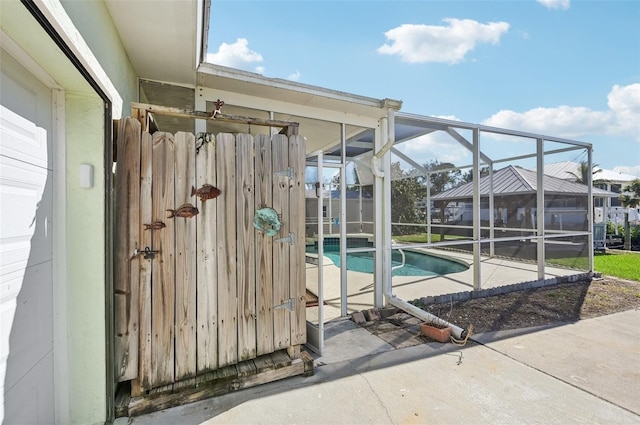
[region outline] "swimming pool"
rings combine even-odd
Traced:
[[[422,252],[410,250],[404,250],[405,260],[404,266],[396,268],[394,267],[402,265],[402,253],[398,250],[393,250],[392,257],[393,276],[429,276],[442,275],[464,271],[468,269],[468,266],[457,261],[448,259]],[[357,252],[355,253],[347,253],[347,270],[369,273],[373,273],[374,267],[373,252]],[[329,258],[337,267],[340,267],[340,251],[339,246],[325,241],[324,250],[324,256]],[[317,244],[313,245],[307,245],[306,249],[307,253],[317,253]],[[347,248],[356,247],[363,247],[363,244],[355,244]]]

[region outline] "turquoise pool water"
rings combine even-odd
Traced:
[[[464,271],[469,267],[458,262],[416,251],[405,251],[405,266],[393,270],[392,276],[429,276],[442,275]],[[373,252],[364,252],[362,253],[347,253],[347,270],[369,273],[373,273],[374,267]],[[325,243],[324,250],[324,256],[328,257],[336,266],[340,267],[340,255],[339,246]],[[398,250],[394,250],[392,256],[392,266],[398,266],[402,264],[402,255]],[[317,246],[311,245],[307,245],[306,251],[309,253],[317,253]]]

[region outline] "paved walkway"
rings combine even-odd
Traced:
[[[296,377],[184,406],[130,419],[132,425],[158,424],[505,424],[640,424],[640,311],[633,310],[561,326],[477,335],[464,347],[447,344],[429,343],[398,350],[348,320],[342,319],[327,324],[326,355],[317,359],[315,375],[311,377]],[[128,419],[122,417],[115,424],[126,424]]]

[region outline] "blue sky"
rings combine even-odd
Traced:
[[[376,98],[391,98],[403,101],[402,112],[454,119],[584,141],[594,145],[594,161],[603,168],[640,176],[640,1],[517,0],[503,1],[212,1],[207,61],[265,75]]]

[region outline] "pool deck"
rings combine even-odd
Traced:
[[[468,270],[451,274],[421,277],[417,276],[394,276],[392,282],[393,294],[407,302],[421,297],[464,292],[473,290],[473,279],[474,267],[472,254],[458,251],[446,251],[430,249],[423,250],[438,256],[444,256],[464,262],[470,266]],[[481,274],[482,289],[538,280],[537,263],[522,262],[496,257],[492,258],[482,257]],[[373,308],[374,298],[374,290],[373,274],[347,271],[347,314]],[[324,257],[323,273],[324,279],[324,322],[340,317],[340,269],[333,264],[329,258]],[[306,263],[307,289],[317,295],[318,265]],[[546,266],[545,271],[545,279],[578,274],[578,270]],[[317,307],[307,307],[307,320],[316,324],[318,315]]]

